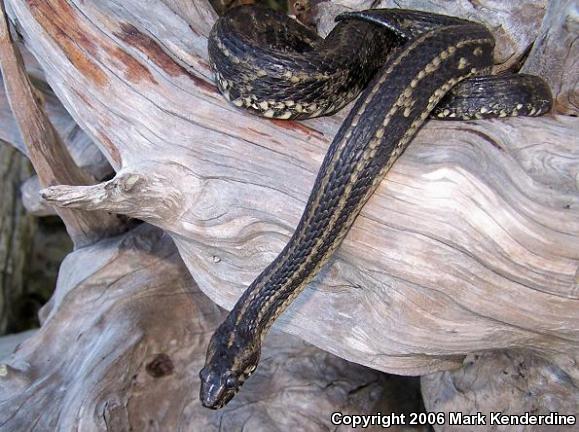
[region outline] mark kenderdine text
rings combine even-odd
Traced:
[[[479,425],[575,425],[577,421],[575,415],[567,415],[554,412],[547,414],[534,414],[526,413],[514,415],[498,412],[467,414],[459,412],[446,412],[396,413],[384,414],[380,413],[364,415],[350,414],[344,414],[340,412],[334,412],[331,416],[332,425],[346,425],[356,428],[366,428],[372,426],[379,426],[386,428],[397,425],[468,425],[472,426]]]

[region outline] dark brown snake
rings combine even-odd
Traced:
[[[330,114],[340,109],[363,91],[332,142],[320,169],[302,217],[291,239],[275,260],[261,273],[242,295],[226,319],[213,335],[208,348],[205,366],[201,372],[201,400],[204,406],[215,409],[223,407],[256,368],[260,357],[262,339],[275,320],[303,290],[336,251],[364,205],[397,158],[404,150],[428,117],[462,120],[523,115],[540,115],[550,110],[552,99],[548,86],[539,77],[519,75],[489,76],[493,58],[494,38],[484,26],[457,18],[405,10],[371,10],[340,15],[335,29],[324,39],[281,13],[257,7],[241,7],[232,10],[216,22],[209,39],[209,55],[219,89],[233,104],[268,118],[300,119]]]

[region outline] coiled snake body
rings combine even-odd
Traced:
[[[520,115],[540,115],[551,108],[551,94],[545,83],[537,77],[519,75],[489,76],[495,39],[484,26],[457,18],[405,10],[372,10],[341,15],[337,26],[325,40],[280,13],[257,7],[235,8],[216,22],[209,40],[209,54],[219,88],[232,103],[268,118],[299,119],[329,114],[338,110],[363,91],[335,137],[324,159],[302,217],[291,239],[276,259],[256,278],[212,337],[208,348],[205,366],[201,372],[201,401],[207,407],[217,409],[225,405],[258,365],[263,338],[272,324],[329,259],[340,244],[362,208],[382,179],[428,117],[466,119]]]

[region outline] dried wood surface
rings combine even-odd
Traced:
[[[18,347],[20,344],[30,337],[33,336],[36,330],[30,330],[24,332],[16,333],[0,337],[0,361],[2,361],[9,357]],[[0,367],[0,376],[6,370],[3,363]]]
[[[20,46],[23,51],[27,72],[33,77],[32,81],[42,101],[43,108],[45,112],[69,151],[75,163],[95,179],[102,179],[114,173],[112,168],[93,142],[75,122],[45,82],[39,76],[36,62],[24,47]],[[9,105],[2,78],[0,77],[0,139],[26,155],[27,150]],[[25,208],[31,214],[41,216],[51,215],[55,214],[54,209],[41,199],[39,192],[41,186],[37,176],[33,176],[23,183],[21,191]]]
[[[487,420],[485,425],[476,425],[468,427],[468,432],[568,432],[574,426],[540,425],[490,425],[491,413],[497,412],[509,415],[520,415],[524,413],[535,415],[548,415],[553,412],[562,415],[577,415],[579,411],[579,394],[575,380],[558,367],[532,353],[519,350],[513,350],[508,352],[494,352],[469,355],[464,362],[464,367],[455,371],[442,372],[422,377],[422,390],[427,410],[434,412],[445,412],[448,419],[450,412],[476,416],[482,414]],[[436,426],[436,432],[458,431],[460,427],[447,424]]]
[[[16,352],[0,363],[0,431],[165,431],[246,431],[265,432],[295,430],[316,432],[322,430],[346,431],[350,429],[330,425],[330,414],[337,410],[347,413],[371,412],[380,409],[396,412],[406,409],[417,411],[417,406],[404,407],[399,392],[401,385],[400,380],[343,360],[308,344],[293,336],[276,331],[264,346],[263,359],[259,369],[237,397],[223,410],[216,412],[202,407],[198,399],[199,383],[198,372],[202,366],[209,337],[224,317],[224,312],[198,290],[179,257],[171,239],[160,230],[144,224],[129,233],[79,249],[68,256],[62,265],[57,289],[50,303],[43,309],[43,327],[21,343]],[[418,386],[414,385],[413,392],[406,388],[403,393],[417,397]],[[2,346],[14,341],[0,339],[0,359]],[[422,430],[405,428],[405,432]]]
[[[579,198],[577,118],[553,115],[540,119],[514,119],[460,123],[429,122],[369,202],[334,260],[276,326],[340,356],[375,368],[402,374],[417,374],[457,367],[468,352],[517,346],[533,348],[554,359],[574,376],[579,340]],[[49,0],[44,2],[8,1],[9,10],[29,47],[46,70],[48,82],[76,120],[94,138],[118,173],[112,181],[89,187],[52,187],[44,193],[53,205],[116,212],[145,220],[171,233],[186,264],[202,290],[223,307],[231,307],[242,291],[282,248],[298,220],[322,157],[343,116],[300,123],[269,122],[246,114],[226,104],[216,90],[207,64],[206,37],[215,15],[204,2],[151,2],[145,9],[140,2]],[[529,40],[537,39],[546,10],[532,6],[526,16],[530,36],[518,37],[519,18],[503,21],[512,35],[518,54],[505,50],[497,55],[507,64],[527,49]],[[515,17],[522,6],[518,2],[514,12],[501,5],[503,17]],[[486,7],[471,8],[469,17],[484,16]]]
[[[26,71],[22,55],[13,40],[4,10],[4,3],[0,3],[0,70],[2,74],[7,98],[22,138],[26,146],[26,152],[39,177],[40,183],[45,187],[56,184],[87,185],[91,183],[90,175],[78,167],[43,108],[42,100]],[[116,232],[120,232],[122,225],[115,216],[105,212],[90,212],[60,208],[56,211],[64,222],[71,238],[76,246],[83,246]]]
[[[82,129],[76,124],[62,104],[45,82],[38,79],[31,80],[42,102],[43,109],[65,144],[76,164],[96,179],[101,179],[113,173],[112,169],[102,154]],[[23,153],[27,153],[26,146],[18,129],[18,125],[12,113],[4,87],[3,81],[0,75],[0,138]],[[29,62],[26,70],[30,74]]]
[[[579,17],[576,0],[551,0],[548,4],[548,9],[540,30],[540,36],[536,41],[524,66],[522,71],[543,76],[550,85],[556,97],[554,110],[560,113],[579,117],[579,44],[577,44],[577,36],[579,32]]]

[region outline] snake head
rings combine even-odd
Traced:
[[[212,409],[219,409],[223,407],[233,398],[245,381],[255,370],[259,361],[261,349],[253,342],[243,343],[252,339],[242,337],[238,332],[232,337],[230,331],[224,331],[222,326],[216,332],[211,339],[207,353],[205,365],[199,375],[201,380],[200,397],[203,406]]]

